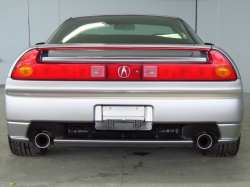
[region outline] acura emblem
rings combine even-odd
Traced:
[[[126,66],[122,66],[120,67],[119,67],[118,71],[118,75],[122,78],[126,78],[130,76],[130,68]]]

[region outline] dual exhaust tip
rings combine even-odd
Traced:
[[[35,140],[34,142],[37,147],[40,148],[47,148],[50,144],[51,141],[49,140],[51,139],[49,135],[45,133],[40,133],[36,135]]]
[[[208,134],[202,134],[200,135],[199,135],[196,141],[197,146],[201,149],[206,150],[204,149],[209,149],[213,144],[213,138]],[[49,135],[45,133],[40,133],[36,135],[35,140],[35,145],[39,148],[46,148],[50,145],[51,141],[50,139],[51,139]]]

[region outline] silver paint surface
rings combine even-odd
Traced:
[[[242,85],[241,78],[234,81],[171,81],[167,82],[147,81],[138,82],[134,81],[38,81],[30,81],[14,80],[10,78],[11,72],[18,60],[17,58],[10,70],[5,89],[5,114],[7,122],[23,122],[27,124],[33,121],[90,122],[95,122],[95,106],[104,105],[127,106],[152,106],[152,122],[170,123],[201,122],[214,122],[218,124],[222,137],[220,141],[229,141],[236,140],[240,132],[243,110]],[[39,48],[59,47],[120,47],[120,45],[92,44],[69,44],[63,45],[48,44],[36,46]],[[182,47],[196,49],[206,49],[210,50],[212,46],[197,45],[123,45],[123,47],[170,47],[175,48]],[[25,140],[26,136],[24,136],[27,130],[22,126],[14,127],[15,123],[9,123],[8,126],[11,137]],[[218,48],[214,48],[225,54],[231,62],[231,60],[225,52]],[[37,47],[35,46],[26,50],[19,58],[29,50]],[[236,69],[238,76],[239,78],[239,73]]]
[[[241,80],[226,82],[107,82],[61,81],[18,81],[8,78],[5,90],[6,96],[6,119],[9,121],[38,121],[42,120],[53,121],[71,121],[80,122],[84,121],[89,122],[94,122],[94,107],[97,105],[130,105],[143,106],[147,105],[153,107],[153,122],[207,122],[230,123],[240,123],[242,119],[242,115],[243,109]]]

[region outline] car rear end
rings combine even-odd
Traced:
[[[43,151],[50,145],[117,146],[157,146],[161,147],[178,146],[191,147],[195,145],[202,149],[204,153],[216,156],[234,156],[238,150],[243,108],[242,85],[239,73],[234,63],[224,51],[218,48],[201,44],[95,44],[69,43],[65,42],[61,44],[50,44],[40,45],[27,49],[14,63],[7,79],[5,91],[6,111],[6,117],[9,134],[10,144],[14,142],[23,142],[23,147],[29,143]],[[133,25],[125,23],[126,25],[115,25],[114,29],[134,29]],[[64,41],[76,39],[71,34],[64,37]],[[230,152],[232,146],[237,145],[237,150]],[[28,155],[25,148],[21,155]]]

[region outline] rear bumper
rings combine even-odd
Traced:
[[[25,122],[38,121],[60,121],[83,122],[93,122],[95,118],[94,110],[96,105],[110,105],[153,106],[153,122],[161,122],[165,123],[172,122],[210,122],[230,124],[241,123],[242,119],[243,111],[242,84],[240,78],[236,81],[226,82],[109,82],[105,82],[49,81],[19,81],[8,78],[5,89],[5,112],[7,121],[21,121]]]
[[[36,121],[59,122],[94,123],[95,119],[95,107],[100,105],[129,106],[152,106],[153,110],[152,114],[152,123],[162,123],[166,124],[183,123],[206,123],[211,122],[217,124],[220,132],[220,137],[219,142],[229,142],[237,140],[240,134],[241,124],[243,113],[243,108],[242,85],[241,80],[224,82],[107,82],[101,82],[95,81],[91,82],[73,81],[19,81],[8,78],[5,89],[5,112],[9,134],[12,139],[28,141],[27,132],[30,123]],[[162,146],[162,144],[171,145],[184,145],[189,144],[191,140],[184,142],[175,140],[173,144],[171,140],[161,141],[126,141],[120,140],[115,142],[106,140],[104,145],[109,144],[113,145],[119,143],[125,145],[147,145],[152,144]],[[55,145],[71,143],[76,145],[83,144],[99,144],[101,140],[85,140],[55,139]]]

